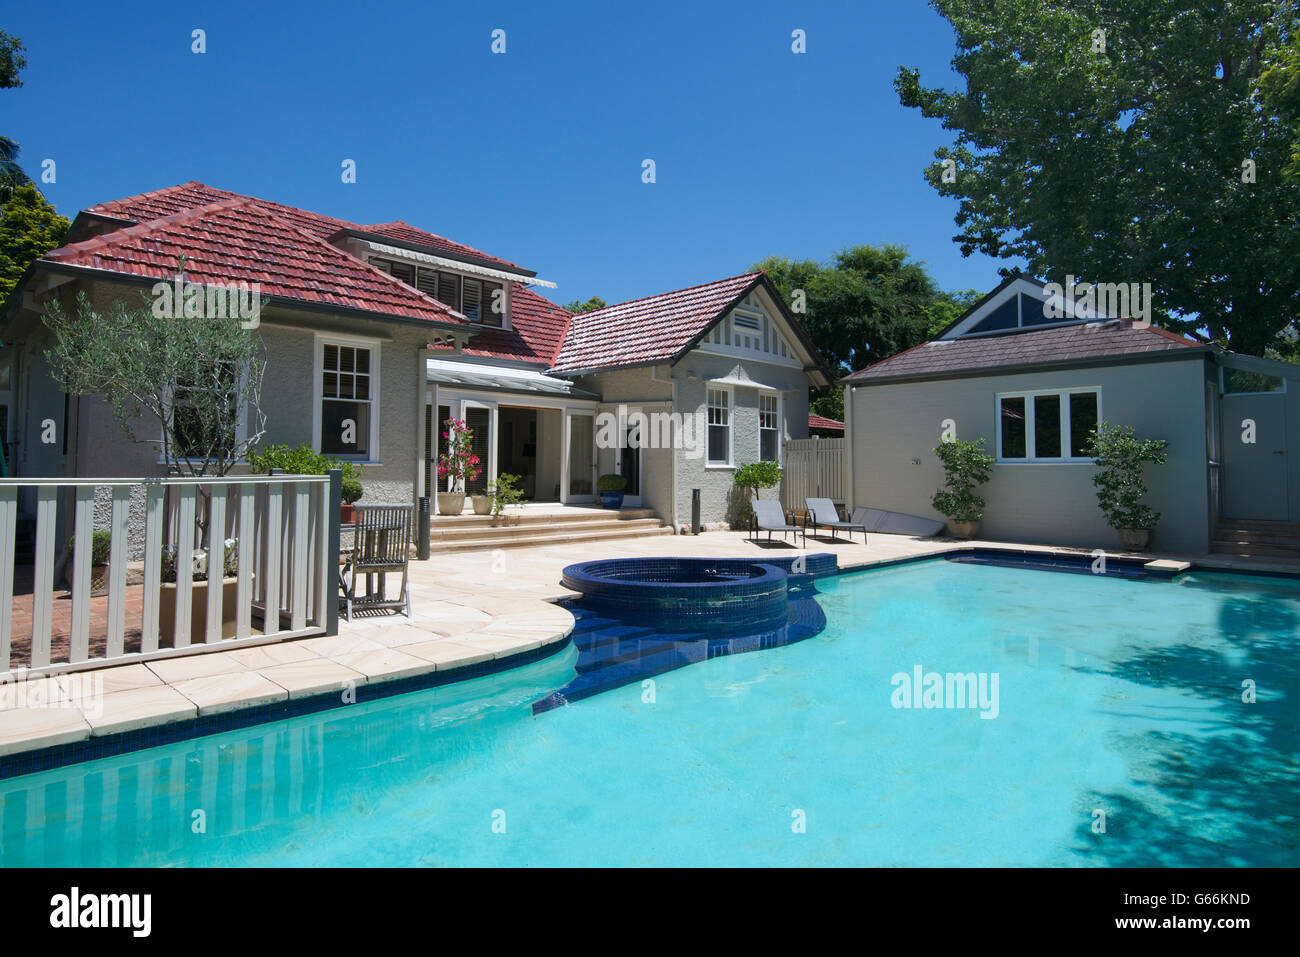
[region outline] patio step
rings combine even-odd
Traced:
[[[1300,558],[1300,523],[1247,520],[1226,520],[1217,526],[1211,548],[1214,553],[1242,556]]]
[[[614,519],[599,520],[548,522],[531,522],[505,527],[481,526],[463,529],[435,529],[431,531],[431,552],[436,553],[482,549],[492,549],[674,534],[673,529],[656,518],[632,519]]]
[[[430,522],[432,530],[478,528],[506,529],[521,526],[577,522],[598,522],[627,521],[656,518],[653,508],[629,507],[616,510],[591,507],[566,507],[553,509],[510,509],[501,516],[479,515],[467,512],[459,515],[432,515]]]

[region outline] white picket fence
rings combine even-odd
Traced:
[[[0,478],[0,677],[80,670],[110,662],[123,663],[316,634],[333,634],[337,631],[338,501],[329,475],[274,475],[197,479]],[[23,661],[12,661],[14,633],[15,547],[22,503],[35,511],[30,650]],[[110,534],[103,655],[91,655],[91,603],[106,599],[92,597],[91,564],[97,488],[110,502],[99,522]],[[74,536],[77,545],[71,558],[71,604],[67,654],[52,655],[55,620],[55,563],[62,545],[57,538],[60,527]],[[209,542],[204,634],[191,634],[197,516],[207,520]],[[224,540],[235,538],[237,553],[234,636],[222,637]],[[163,546],[176,548],[173,631],[160,646]],[[126,652],[128,587],[142,588],[139,650]],[[143,554],[142,585],[127,586],[127,566],[132,549]]]
[[[792,440],[785,443],[780,498],[784,509],[802,509],[808,497],[824,497],[839,502],[845,501],[843,469],[846,443],[843,438],[811,438],[804,440]]]

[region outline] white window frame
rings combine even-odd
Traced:
[[[1102,388],[1098,386],[1079,386],[1066,388],[1016,391],[997,393],[995,397],[996,464],[1023,465],[1056,464],[1093,464],[1095,459],[1075,456],[1036,457],[1034,420],[1036,413],[1036,403],[1028,400],[1042,396],[1057,396],[1060,400],[1059,404],[1060,426],[1063,448],[1067,452],[1070,439],[1069,395],[1093,392],[1097,398],[1097,418],[1098,424],[1104,421]],[[1025,398],[1026,456],[1021,458],[1003,457],[1002,452],[1002,403],[1004,399]]]
[[[776,457],[774,461],[780,466],[783,460],[783,397],[780,392],[764,390],[758,392],[758,433],[759,437],[758,450],[759,461],[763,461],[762,456],[763,444],[762,440],[764,431],[763,420],[764,411],[763,406],[764,399],[775,399],[775,408],[772,413],[775,418],[775,427],[771,430],[776,432]]]
[[[321,449],[322,404],[325,399],[323,395],[323,359],[325,346],[332,345],[368,349],[370,353],[370,382],[369,451],[368,456],[335,455],[337,458],[365,465],[382,465],[378,457],[380,417],[382,340],[334,333],[315,333],[313,346],[312,437],[311,443],[313,450],[319,453]]]
[[[710,469],[734,469],[735,404],[733,388],[729,385],[718,385],[706,384],[705,409],[706,413],[705,432],[705,466]],[[711,429],[717,426],[710,422],[710,411],[718,406],[713,405],[710,393],[725,394],[727,401],[726,407],[727,423],[727,458],[725,462],[709,459],[710,435]]]
[[[247,368],[241,370],[239,392],[241,399],[236,422],[234,441],[235,448],[239,448],[247,438],[248,410],[247,403],[242,400],[247,377]],[[179,406],[175,401],[175,392],[169,389],[166,398],[167,413],[169,420],[173,419],[176,408],[184,406],[182,402]],[[156,464],[163,465],[169,464],[167,459],[162,456],[161,451],[164,445],[165,430],[159,430],[159,456]],[[176,460],[188,463],[199,463],[202,461],[192,456],[175,455]],[[234,461],[236,465],[246,464],[247,449],[244,457]],[[14,463],[10,463],[11,471]],[[174,421],[172,425],[174,431]]]

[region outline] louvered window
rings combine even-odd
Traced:
[[[466,278],[463,281],[462,297],[462,307],[460,311],[472,322],[480,321],[481,313],[482,283],[478,280]]]

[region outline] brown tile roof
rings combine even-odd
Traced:
[[[1115,320],[1104,323],[1085,323],[1013,332],[1005,334],[929,341],[874,364],[839,381],[854,383],[907,379],[921,379],[999,371],[1047,364],[1109,360],[1137,355],[1167,353],[1186,349],[1203,350],[1207,347],[1171,332],[1154,327],[1137,328],[1126,322]]]
[[[727,308],[762,280],[763,273],[755,272],[613,305],[589,312],[574,315],[554,366],[556,372],[602,369],[672,360],[710,325]]]

